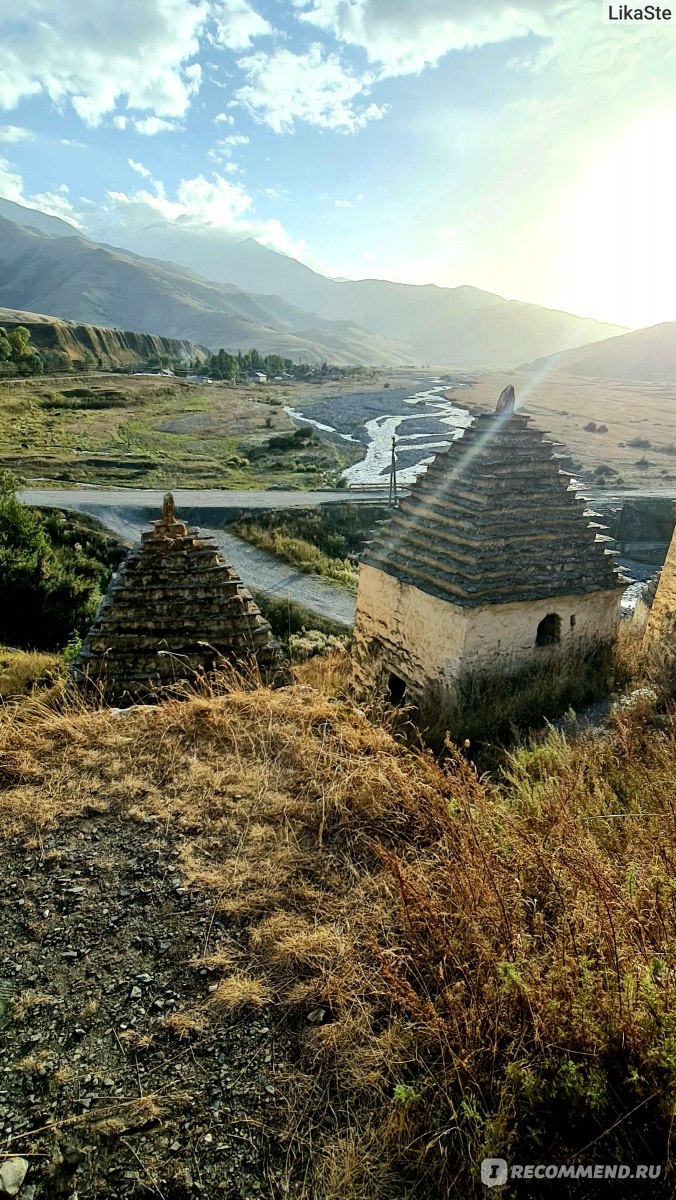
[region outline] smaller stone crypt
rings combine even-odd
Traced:
[[[515,412],[513,387],[503,390],[495,413],[481,414],[448,451],[438,454],[362,556],[353,643],[354,682],[358,695],[379,694],[394,704],[412,704],[422,729],[453,730],[470,680],[496,678],[512,682],[518,700],[518,680],[546,665],[555,672],[567,655],[574,675],[598,669],[599,658],[615,640],[620,618],[620,599],[626,584],[614,563],[613,543],[571,487],[571,476],[560,470],[555,448],[524,414]]]
[[[213,541],[177,519],[172,494],[165,495],[161,519],[152,523],[153,528],[143,533],[140,546],[133,548],[111,581],[93,623],[70,671],[70,684],[78,688],[94,687],[107,701],[123,705],[151,696],[158,688],[168,688],[180,681],[193,681],[231,664],[254,674],[264,685],[281,686],[291,682],[290,668],[252,596],[234,570],[226,562]]]

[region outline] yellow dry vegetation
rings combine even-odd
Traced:
[[[38,837],[65,819],[104,810],[180,832],[184,883],[208,892],[242,935],[221,954],[217,929],[208,925],[195,963],[213,971],[218,985],[201,1012],[174,1019],[179,1038],[236,1010],[268,1008],[273,1019],[298,1031],[298,1055],[279,1075],[288,1094],[288,1140],[307,1162],[307,1196],[317,1200],[375,1200],[478,1194],[477,1164],[485,1154],[535,1161],[555,1144],[559,1162],[593,1142],[602,1161],[635,1161],[639,1126],[642,1162],[663,1161],[676,1088],[676,822],[676,712],[640,700],[615,718],[608,732],[570,744],[558,733],[509,755],[501,776],[485,779],[451,746],[444,762],[397,742],[385,725],[309,682],[336,684],[346,661],[305,667],[304,683],[277,691],[244,688],[141,707],[123,715],[72,706],[60,712],[30,700],[0,710],[0,839]]]
[[[14,697],[30,692],[35,688],[44,689],[45,685],[56,683],[65,673],[65,666],[63,660],[59,655],[34,651],[17,650],[0,647],[0,700]]]

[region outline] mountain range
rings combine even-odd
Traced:
[[[670,383],[676,382],[676,322],[665,322],[657,325],[587,345],[536,361],[528,365],[527,369],[536,371],[554,369],[573,375],[591,377],[600,379]]]
[[[166,228],[151,226],[129,239],[143,246],[144,254],[91,241],[61,219],[0,199],[0,306],[54,315],[78,323],[126,329],[196,342],[214,349],[256,349],[312,362],[359,363],[389,366],[422,362],[454,367],[510,367],[627,332],[623,328],[526,303],[511,301],[470,286],[450,288],[401,284],[382,280],[334,280],[321,275],[295,260],[264,247],[250,238],[235,244],[214,238],[214,232],[189,230],[177,223],[168,242]],[[177,262],[147,256],[157,249]]]

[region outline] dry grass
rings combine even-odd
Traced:
[[[294,674],[298,684],[314,688],[325,696],[346,699],[349,691],[351,672],[351,660],[348,650],[344,649],[331,654],[316,656],[306,661],[294,663]]]
[[[571,745],[557,733],[511,755],[500,779],[484,779],[450,746],[443,767],[428,753],[410,750],[349,703],[314,689],[308,681],[334,683],[344,666],[339,660],[307,663],[302,686],[278,690],[239,690],[132,710],[123,717],[79,708],[57,713],[30,700],[0,711],[0,751],[3,761],[0,838],[41,837],[54,822],[106,808],[123,815],[132,809],[181,834],[183,883],[206,890],[237,935],[236,949],[220,947],[220,922],[207,922],[191,966],[212,972],[218,989],[174,1034],[186,1038],[235,1011],[268,1004],[275,1021],[297,1031],[298,1058],[279,1065],[278,1088],[287,1090],[289,1160],[305,1163],[308,1199],[394,1200],[480,1194],[477,1163],[487,1153],[527,1162],[571,1160],[664,1162],[676,1090],[676,911],[673,900],[676,865],[676,711],[666,708],[657,718],[647,701],[618,716],[607,733]]]
[[[28,694],[34,690],[56,685],[65,675],[65,666],[60,656],[47,653],[0,648],[0,699],[10,699],[17,696]]]
[[[241,972],[236,972],[224,978],[219,984],[216,991],[211,995],[210,1006],[217,1012],[226,1013],[247,1008],[261,1008],[270,1003],[270,994],[264,980],[251,978]]]

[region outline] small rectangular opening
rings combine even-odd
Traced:
[[[403,704],[406,696],[406,682],[394,672],[389,674],[387,682],[387,691],[389,702],[394,706],[399,706]]]

